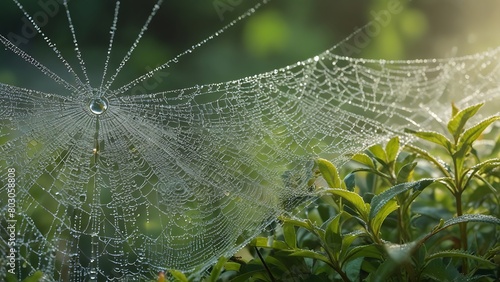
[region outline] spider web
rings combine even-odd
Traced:
[[[1,193],[1,260],[5,259],[9,251],[9,213],[7,181],[10,170],[14,167],[16,184],[15,240],[17,277],[22,279],[40,268],[49,280],[102,280],[145,279],[164,269],[194,270],[206,268],[222,255],[231,256],[278,216],[287,212],[300,203],[317,195],[307,184],[311,178],[315,157],[324,157],[341,166],[354,153],[396,134],[404,136],[403,128],[433,128],[440,119],[447,119],[450,100],[460,107],[484,101],[499,103],[499,49],[469,56],[444,59],[393,61],[357,59],[336,55],[344,42],[314,57],[283,68],[233,81],[148,94],[133,94],[133,87],[205,43],[209,38],[161,66],[121,87],[111,87],[115,78],[127,62],[160,5],[158,1],[132,47],[114,71],[108,65],[113,44],[120,5],[117,1],[104,73],[98,87],[89,77],[78,46],[70,12],[66,10],[82,75],[78,75],[58,49],[29,16],[20,3],[14,0],[34,25],[75,80],[64,79],[0,35],[0,40],[6,48],[21,57],[66,90],[59,93],[47,93],[0,83],[0,160],[2,188]],[[253,13],[254,9],[222,29],[219,33]],[[1,272],[7,273],[6,262],[2,261]]]

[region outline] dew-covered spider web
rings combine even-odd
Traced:
[[[393,61],[356,59],[338,55],[344,42],[316,56],[286,67],[232,81],[159,92],[135,93],[133,87],[198,49],[205,41],[193,47],[162,66],[124,85],[114,83],[116,77],[123,69],[162,2],[156,4],[132,46],[119,65],[110,65],[120,6],[117,1],[111,28],[108,53],[99,81],[88,73],[72,19],[71,2],[63,4],[69,26],[68,38],[74,41],[75,54],[63,54],[17,0],[13,0],[53,51],[51,55],[66,68],[59,74],[0,34],[0,40],[8,53],[25,59],[27,67],[37,68],[49,82],[62,87],[63,91],[51,93],[0,83],[0,181],[1,259],[0,273],[7,274],[11,246],[15,249],[14,272],[19,279],[41,269],[48,280],[63,281],[145,279],[164,269],[192,270],[206,268],[221,256],[231,256],[277,217],[317,194],[306,184],[312,177],[314,158],[324,157],[341,166],[354,153],[396,134],[403,135],[403,128],[432,129],[438,121],[447,119],[451,100],[460,107],[486,101],[497,113],[500,93],[500,48],[469,56],[427,60]],[[254,12],[253,8],[219,33]],[[8,184],[11,178],[15,179],[15,190],[10,192]],[[10,198],[15,198],[15,213],[11,214]],[[67,62],[70,56],[76,59],[76,64]]]

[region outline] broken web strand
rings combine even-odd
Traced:
[[[213,34],[196,44],[192,46],[185,51],[177,55],[173,58],[169,60],[165,63],[157,67],[143,75],[137,78],[113,91],[111,93],[108,97],[119,97],[132,88],[147,79],[151,78],[157,72],[165,69],[170,67],[170,64],[177,64],[182,57],[190,54],[197,49],[211,40],[212,40],[223,33],[230,28],[235,25],[239,22],[249,17],[257,11],[261,7],[272,0],[264,0],[258,3],[237,18],[233,20],[229,23],[221,28]],[[109,83],[107,88],[105,89],[109,89]]]
[[[130,58],[133,52],[138,45],[144,34],[147,30],[150,23],[156,14],[160,7],[163,1],[164,0],[158,0],[156,4],[153,7],[153,8],[146,21],[142,27],[139,33],[134,42],[120,63],[114,74],[113,74],[104,87],[104,92],[107,92],[114,81],[122,69]],[[115,18],[119,15],[115,14]]]
[[[99,88],[100,92],[103,93],[104,89],[105,78],[107,74],[110,59],[115,36],[117,29],[117,25],[119,14],[120,5],[120,1],[116,1],[115,8],[112,25],[110,29],[110,38],[108,47],[107,52],[105,63],[104,65],[102,79]]]
[[[32,17],[26,10],[18,0],[13,0],[14,2],[37,31],[43,38],[49,48],[51,48],[58,58],[64,65],[67,69],[73,76],[78,86],[79,90],[85,89],[89,90],[89,84],[85,85],[80,79],[76,73],[71,66],[63,56],[57,47],[56,43],[53,43],[50,39],[42,30],[37,24]],[[60,84],[62,79],[59,78],[58,80],[54,81]],[[64,87],[69,90],[66,84],[66,80]],[[81,91],[74,90],[78,93]],[[43,68],[47,71],[49,69]]]

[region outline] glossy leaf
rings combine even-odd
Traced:
[[[328,247],[336,254],[340,253],[341,248],[342,244],[341,225],[340,221],[343,213],[339,213],[330,221],[325,231],[325,242]]]
[[[406,182],[410,180],[409,179],[412,173],[417,165],[417,162],[412,162],[414,163],[409,163],[405,165],[398,171],[397,176],[397,182],[400,183]]]
[[[348,251],[345,257],[345,262],[350,261],[356,259],[360,257],[365,257],[374,258],[378,259],[383,257],[383,251],[378,247],[380,246],[373,244],[369,244],[371,245],[365,245],[357,246],[353,248]]]
[[[467,259],[474,260],[488,267],[490,267],[494,268],[496,265],[487,259],[483,257],[479,256],[466,252],[462,250],[444,250],[446,251],[442,251],[434,253],[430,255],[426,258],[426,262],[429,263],[433,260],[435,259],[448,257],[449,258],[453,257],[456,258],[463,258]]]
[[[283,241],[277,240],[272,240],[272,242],[266,237],[257,237],[252,241],[252,245],[256,247],[268,248],[272,248],[278,250],[288,250],[290,249],[287,244]]]
[[[360,195],[354,192],[342,189],[327,189],[326,191],[332,194],[337,195],[343,198],[353,204],[355,208],[361,216],[364,220],[365,219],[368,213],[368,209],[369,205],[365,203]]]
[[[349,173],[344,179],[344,184],[347,190],[352,191],[354,190],[355,184],[355,175],[353,173]]]
[[[320,158],[316,160],[318,168],[320,171],[323,177],[331,189],[332,188],[341,188],[341,180],[339,176],[338,172],[336,168],[332,163],[325,159]]]
[[[377,159],[377,161],[384,165],[388,163],[387,156],[387,155],[382,146],[378,144],[373,146],[372,146],[368,149],[371,154]]]
[[[283,225],[283,232],[285,243],[291,248],[297,248],[297,244],[295,227],[292,223],[288,222]]]
[[[456,141],[458,137],[462,132],[464,127],[467,121],[476,114],[479,109],[483,104],[477,104],[464,109],[460,111],[453,116],[448,123],[447,127],[450,133],[454,136],[454,137]]]
[[[368,235],[363,231],[359,230],[357,231],[351,232],[344,235],[343,234],[341,249],[341,259],[345,260],[345,257],[348,252],[351,245],[354,241],[354,240],[363,235]]]
[[[443,135],[437,132],[431,131],[415,131],[408,129],[405,130],[405,131],[414,135],[415,136],[428,141],[442,146],[448,150],[449,151],[451,151],[452,147],[452,143]]]
[[[469,146],[479,137],[486,128],[494,122],[498,120],[500,120],[500,116],[493,116],[483,120],[477,124],[467,129],[460,137],[458,142],[458,146],[457,150],[461,150],[458,148]]]
[[[330,260],[324,255],[310,250],[297,250],[299,251],[295,251],[290,254],[292,256],[296,256],[309,258],[323,261],[327,263],[327,264],[331,264]]]
[[[385,149],[387,158],[387,161],[390,163],[395,161],[398,155],[400,146],[400,141],[398,136],[391,138],[388,142]]]
[[[461,216],[455,217],[445,221],[439,229],[444,229],[450,226],[461,223],[472,222],[480,222],[494,224],[496,225],[500,225],[500,219],[496,217],[488,215],[478,214],[466,214]]]
[[[370,219],[370,225],[372,229],[376,237],[380,231],[382,224],[389,214],[396,210],[399,206],[395,200],[391,200],[384,204],[379,210],[374,217]]]
[[[376,169],[376,167],[372,159],[367,154],[361,153],[356,153],[351,159],[354,161],[364,165],[370,168],[375,169]]]
[[[373,198],[371,202],[371,208],[369,216],[370,219],[373,219],[389,201],[399,194],[400,194],[411,189],[420,190],[424,189],[426,187],[431,184],[436,180],[433,179],[423,179],[418,181],[399,184],[390,188],[378,195]]]
[[[212,282],[216,282],[218,279],[224,268],[225,263],[227,262],[227,258],[221,257],[220,257],[217,262],[213,267],[210,276],[209,281]]]

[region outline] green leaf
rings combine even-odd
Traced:
[[[352,191],[354,190],[355,184],[355,175],[353,173],[349,173],[344,179],[344,183],[347,190]]]
[[[453,102],[452,104],[452,113],[451,118],[453,118],[460,110]]]
[[[409,129],[405,129],[406,132],[410,133],[415,136],[420,138],[434,143],[442,146],[451,152],[452,147],[452,143],[443,135],[437,132],[431,131],[414,131]]]
[[[265,263],[266,263],[270,266],[275,266],[282,271],[287,271],[288,269],[287,265],[279,259],[276,258],[270,255],[267,255],[265,259]]]
[[[362,257],[352,260],[345,264],[344,271],[351,282],[352,281],[360,281],[359,276],[360,278],[361,270],[361,266],[364,260]]]
[[[340,260],[345,260],[345,257],[350,247],[354,240],[362,235],[367,235],[366,231],[358,230],[357,231],[351,232],[344,235],[343,236],[342,240],[341,249]]]
[[[392,187],[386,190],[380,194],[372,198],[371,204],[371,208],[369,216],[370,220],[374,218],[389,201],[399,194],[400,194],[411,189],[417,190],[421,190],[431,184],[436,180],[433,179],[423,179],[418,181],[399,184]]]
[[[169,272],[173,277],[176,281],[185,282],[189,282],[188,278],[185,275],[185,274],[180,271],[176,270],[170,270]]]
[[[42,280],[43,276],[43,272],[41,271],[36,271],[34,274],[24,279],[22,282],[37,282]]]
[[[377,235],[380,231],[382,224],[389,214],[396,210],[399,206],[395,200],[391,200],[384,204],[383,206],[371,220],[370,218],[370,225],[372,229],[374,234]]]
[[[357,193],[342,189],[326,189],[326,191],[332,194],[337,195],[345,199],[355,206],[355,208],[362,218],[364,220],[368,219],[366,217],[368,213],[368,209],[369,205],[365,203],[361,196]]]
[[[336,168],[332,163],[325,159],[319,158],[316,161],[318,167],[323,177],[331,189],[332,188],[341,188],[341,180],[338,174],[338,172]]]
[[[216,282],[218,279],[224,268],[224,266],[228,259],[223,257],[220,257],[217,262],[213,267],[210,276],[209,281],[212,282]]]
[[[471,146],[474,141],[479,137],[486,128],[494,122],[498,120],[500,120],[500,116],[493,116],[483,120],[477,124],[469,128],[459,137],[458,146],[457,150],[461,150],[461,148]]]
[[[433,260],[438,258],[451,257],[460,258],[464,258],[474,260],[484,265],[485,266],[493,268],[497,266],[496,265],[487,259],[483,257],[472,254],[462,250],[444,250],[446,251],[442,251],[434,253],[430,255],[426,258],[426,263],[428,263]]]
[[[343,263],[362,257],[366,257],[379,259],[383,257],[383,251],[378,247],[380,246],[373,244],[369,244],[371,245],[365,245],[357,246],[349,250],[345,256],[344,259]]]
[[[304,228],[312,232],[313,232],[313,229],[311,229],[311,226],[308,220],[294,219],[282,216],[280,216],[279,219],[280,220],[284,223],[289,223],[295,225],[295,226]]]
[[[229,261],[224,264],[224,267],[225,271],[240,271],[241,265],[240,263],[234,262]]]
[[[378,144],[373,146],[368,149],[370,153],[374,156],[377,161],[384,165],[385,165],[388,163],[387,156],[386,152],[384,150],[381,145]]]
[[[309,250],[298,250],[291,253],[290,256],[294,256],[311,258],[316,260],[320,260],[327,263],[327,264],[331,265],[331,262],[326,256],[316,252]]]
[[[394,136],[396,137],[391,138],[388,142],[385,149],[388,163],[391,163],[395,161],[399,153],[400,141],[398,136]]]
[[[354,161],[364,165],[375,170],[376,170],[376,167],[373,161],[367,154],[361,153],[356,153],[351,159]]]
[[[460,111],[453,116],[448,123],[447,127],[450,133],[454,136],[455,140],[457,140],[459,135],[461,134],[466,123],[470,118],[476,114],[479,109],[483,104],[482,103],[480,104],[474,105],[464,109]]]
[[[413,162],[405,165],[398,171],[397,176],[397,182],[400,183],[406,182],[409,181],[410,176],[413,171],[417,165],[417,162]]]
[[[339,213],[330,221],[325,231],[325,242],[329,249],[330,248],[333,252],[333,253],[337,254],[337,259],[338,257],[339,252],[340,254],[342,244],[341,225],[340,221],[341,219],[342,213]]]
[[[288,222],[283,225],[283,232],[285,243],[291,248],[297,248],[297,244],[295,227],[292,223]]]
[[[288,250],[290,249],[287,244],[283,241],[277,240],[272,240],[272,242],[268,242],[271,241],[266,237],[257,237],[252,241],[252,245],[256,247],[266,248],[270,248],[278,250]]]
[[[436,281],[460,281],[460,274],[455,267],[451,264],[445,265],[442,260],[437,260],[432,263],[426,265],[421,274],[423,278],[430,278]]]
[[[488,215],[478,214],[466,214],[461,216],[455,217],[445,221],[439,229],[440,230],[444,229],[450,226],[461,223],[470,222],[478,222],[489,223],[493,224],[500,225],[500,220],[499,218]]]

